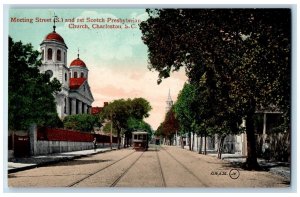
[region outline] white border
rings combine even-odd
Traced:
[[[212,7],[255,7],[281,7],[289,4],[293,4],[293,30],[293,48],[292,55],[293,59],[292,76],[293,81],[292,82],[292,131],[294,135],[292,137],[292,144],[297,146],[292,147],[292,178],[291,182],[293,189],[297,190],[299,184],[298,180],[297,185],[293,185],[299,176],[299,171],[296,166],[297,152],[299,153],[299,146],[296,145],[299,139],[297,123],[299,120],[297,114],[299,108],[297,104],[298,92],[297,93],[298,82],[297,78],[299,70],[297,67],[297,59],[298,53],[297,46],[299,46],[299,42],[297,38],[298,27],[296,21],[299,21],[298,6],[298,0],[267,0],[237,1],[230,0],[226,1],[221,1],[213,0],[201,2],[203,4],[195,4],[195,1],[189,0],[181,1],[175,0],[171,1],[171,4],[164,0],[136,1],[129,0],[125,3],[120,0],[111,0],[106,2],[107,4],[101,4],[100,7],[131,7],[135,8],[154,7],[201,7],[205,8]],[[12,195],[5,192],[25,192],[25,195],[35,195],[40,192],[50,192],[61,193],[72,192],[72,195],[83,195],[79,193],[100,192],[123,192],[133,196],[132,192],[160,192],[164,193],[168,192],[189,193],[184,195],[193,195],[198,192],[223,193],[222,196],[230,196],[241,195],[240,192],[255,192],[255,195],[261,195],[266,196],[265,192],[276,192],[271,195],[273,196],[279,195],[290,196],[295,196],[299,193],[290,193],[283,194],[282,192],[286,193],[279,189],[267,189],[263,190],[259,189],[255,191],[251,190],[249,191],[241,189],[207,189],[188,189],[190,190],[182,189],[167,190],[153,189],[139,190],[139,188],[127,189],[129,188],[102,191],[90,189],[77,189],[73,190],[65,189],[43,189],[29,188],[11,191],[4,187],[5,195]],[[4,21],[9,6],[4,4],[9,4],[14,7],[22,6],[23,7],[31,7],[35,4],[41,4],[47,7],[67,7],[71,6],[87,8],[96,6],[90,4],[95,4],[99,5],[99,1],[93,0],[84,0],[85,4],[74,3],[74,0],[57,0],[36,2],[35,0],[29,0],[25,2],[21,0],[4,0],[0,9],[1,15]],[[7,158],[7,145],[7,140],[4,140],[5,131],[7,131],[6,121],[7,115],[7,67],[2,66],[0,77],[1,85],[0,99],[3,107],[3,112],[0,116],[0,125],[3,125],[2,135],[4,144],[0,146],[3,153],[3,158]],[[2,46],[6,46],[5,48],[0,48],[0,59],[3,63],[3,65],[7,65],[7,52],[7,40],[8,31],[7,24],[0,31],[2,38]],[[1,169],[7,169],[7,161],[1,162]],[[0,179],[1,189],[4,185],[4,181]],[[181,196],[185,194],[173,194],[171,195],[179,195]],[[7,176],[7,173],[2,176],[3,177]],[[32,192],[36,194],[29,194]],[[235,192],[233,194],[228,192]],[[253,196],[253,194],[247,194]],[[189,192],[194,192],[193,194]],[[288,191],[292,192],[296,191]]]

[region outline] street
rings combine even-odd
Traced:
[[[257,187],[267,188],[272,187],[288,187],[289,185],[282,177],[263,171],[245,171],[239,168],[233,166],[229,162],[215,158],[210,156],[202,155],[179,148],[179,147],[151,145],[148,151],[142,152],[137,152],[131,148],[108,152],[78,159],[72,161],[64,162],[9,174],[8,177],[8,187],[15,187],[92,187],[187,187],[191,187],[195,188],[210,187],[250,188]]]

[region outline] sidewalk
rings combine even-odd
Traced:
[[[11,173],[29,169],[33,168],[47,165],[63,161],[66,161],[75,159],[100,153],[111,151],[110,147],[107,147],[103,148],[98,148],[95,150],[92,149],[88,150],[77,151],[71,152],[57,153],[53,154],[36,156],[25,158],[15,158],[8,162],[8,173]],[[116,150],[116,146],[115,148],[114,146],[112,150]]]
[[[291,179],[291,172],[290,163],[284,162],[272,161],[268,161],[264,159],[260,158],[257,159],[257,160],[260,166],[271,173],[284,177],[286,180],[290,181]],[[246,162],[246,156],[242,156],[241,154],[229,154],[223,153],[222,156],[222,160],[224,160],[228,161],[234,165],[240,166],[242,163]],[[207,155],[210,156],[218,158],[217,157],[217,153],[214,152],[216,151],[208,150],[207,151]],[[187,146],[183,147],[188,150],[190,148]],[[194,150],[195,152],[197,151],[195,150]]]
[[[290,164],[286,162],[270,161],[260,158],[257,159],[257,160],[260,166],[271,173],[278,175],[279,175],[290,181],[291,176],[290,171]],[[245,162],[246,162],[246,157],[239,154],[222,154],[222,160],[226,160],[235,165],[239,165]],[[217,157],[217,154],[207,154],[214,157]]]

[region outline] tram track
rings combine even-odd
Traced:
[[[157,149],[158,145],[156,145],[156,154],[158,159],[159,169],[160,167],[160,172],[162,179],[163,183],[163,187],[164,187],[168,186],[166,184],[165,177],[163,172],[161,163],[158,152],[158,147]]]
[[[120,176],[116,179],[115,180],[110,186],[111,187],[115,187],[122,178],[123,177],[125,176],[123,175],[126,175],[128,171],[132,168],[139,159],[143,156],[144,152],[144,150],[141,155],[126,169]]]
[[[204,186],[207,187],[209,187],[207,184],[203,183],[203,181],[194,173],[186,166],[172,155],[170,152],[165,149],[166,148],[161,147],[161,150],[163,150],[181,166],[190,174]]]
[[[81,182],[82,182],[92,176],[108,168],[121,161],[127,158],[131,155],[135,153],[135,151],[134,151],[129,154],[123,157],[108,165],[92,173],[91,173],[84,177],[76,181],[71,184],[70,184],[66,187],[72,187],[80,183]]]

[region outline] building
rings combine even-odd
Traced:
[[[56,78],[62,85],[61,91],[55,94],[55,98],[58,116],[62,119],[68,115],[74,114],[91,113],[91,107],[94,100],[88,81],[88,69],[84,61],[79,58],[79,49],[77,58],[72,61],[68,67],[67,64],[67,52],[68,48],[64,40],[55,30],[55,23],[53,27],[53,32],[46,35],[40,46],[42,54],[42,64],[40,68],[40,72],[50,74],[51,79]]]
[[[171,109],[173,105],[173,101],[170,94],[170,88],[169,91],[168,97],[166,103],[167,104],[166,107],[166,113]]]
[[[100,114],[104,107],[108,105],[108,102],[104,102],[103,107],[97,107],[99,106],[95,107],[92,107],[91,112],[92,115],[96,115]]]

